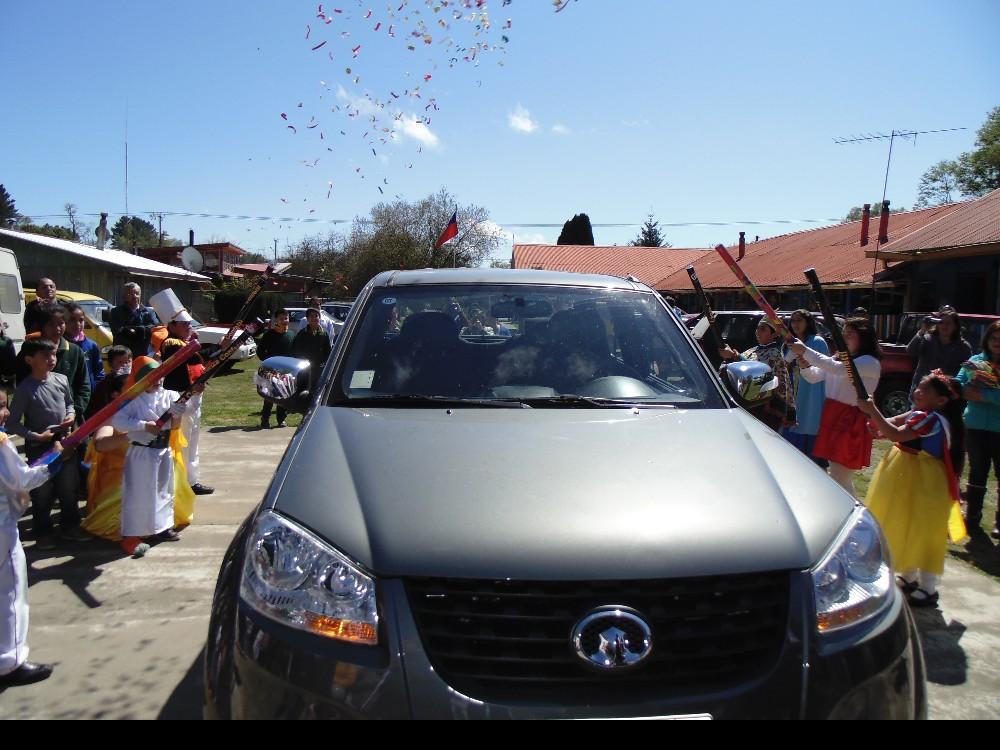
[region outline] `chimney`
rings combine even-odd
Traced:
[[[866,203],[863,208],[863,213],[861,227],[861,235],[860,244],[862,247],[867,245],[869,241],[869,230],[871,211],[871,205]]]
[[[189,230],[189,246],[194,246],[194,232],[193,230]]]
[[[889,212],[890,201],[884,200],[882,203],[882,209],[880,217],[879,232],[878,240],[880,244],[888,242],[888,232]]]
[[[739,252],[737,262],[743,259],[746,251],[745,232],[741,231],[739,234]]]

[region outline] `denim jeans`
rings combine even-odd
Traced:
[[[33,528],[36,537],[51,534],[53,530],[51,515],[55,499],[59,500],[61,510],[60,525],[65,529],[78,526],[81,520],[76,496],[79,479],[79,471],[77,465],[76,452],[72,451],[61,459],[58,473],[41,486],[31,491]],[[29,463],[46,452],[49,446],[29,446],[26,451],[26,457]]]

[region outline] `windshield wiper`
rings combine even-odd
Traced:
[[[511,408],[532,408],[529,404],[520,399],[506,399],[465,398],[408,394],[388,394],[390,395],[370,396],[338,400],[334,405],[355,407],[360,406],[408,406],[461,407]]]

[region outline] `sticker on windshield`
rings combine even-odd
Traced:
[[[353,373],[350,384],[350,389],[370,389],[373,383],[375,373],[374,370],[358,370]]]
[[[382,300],[383,305],[392,305],[396,304],[397,300],[395,297],[387,297]]]

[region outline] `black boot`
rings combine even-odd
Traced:
[[[965,520],[967,529],[970,534],[977,533],[981,533],[981,528],[984,498],[987,488],[985,487],[969,484],[966,486],[965,499]]]

